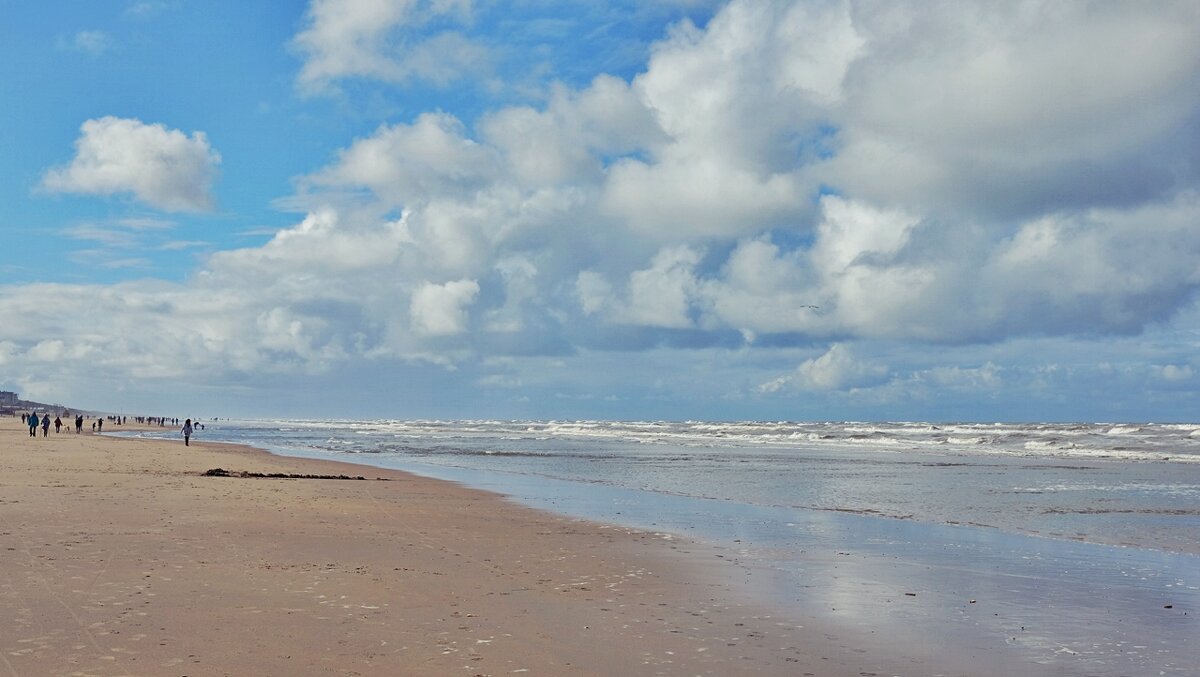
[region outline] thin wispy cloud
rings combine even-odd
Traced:
[[[177,223],[166,219],[151,217],[128,217],[119,219],[115,222],[124,227],[141,231],[155,231],[168,230],[176,227]]]
[[[131,247],[138,241],[136,235],[126,230],[94,224],[80,224],[66,229],[65,233],[68,237],[78,240],[96,242],[112,247]]]
[[[126,18],[143,20],[155,17],[170,11],[180,9],[181,3],[177,1],[142,1],[129,4],[121,15]]]
[[[211,243],[203,241],[173,240],[158,245],[158,249],[166,251],[178,251],[203,247],[210,246]]]
[[[82,30],[67,38],[60,38],[58,44],[61,49],[83,53],[93,57],[98,57],[115,48],[115,42],[109,34],[99,30]]]

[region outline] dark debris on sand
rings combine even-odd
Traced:
[[[364,476],[331,475],[297,474],[283,473],[265,473],[227,470],[222,468],[214,468],[204,472],[201,476],[217,477],[261,478],[274,479],[308,479],[331,480],[367,480]],[[374,478],[380,481],[387,481],[387,478]]]

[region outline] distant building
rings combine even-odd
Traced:
[[[17,392],[0,391],[0,406],[16,406],[19,400]]]

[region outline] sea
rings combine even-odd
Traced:
[[[503,494],[532,507],[658,534],[665,540],[685,538],[721,548],[756,573],[756,593],[800,617],[873,637],[894,648],[934,654],[950,643],[980,656],[996,670],[978,674],[1200,675],[1200,424],[1115,423],[1055,424],[972,423],[331,420],[207,420],[195,439],[248,445],[284,455],[337,460],[412,472]],[[174,430],[126,433],[137,436],[177,436]]]

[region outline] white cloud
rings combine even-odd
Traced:
[[[46,171],[41,185],[49,191],[102,195],[128,193],[150,206],[167,211],[210,211],[214,206],[211,189],[220,161],[220,155],[211,148],[204,132],[193,132],[190,136],[178,130],[170,130],[161,124],[148,125],[136,119],[126,119],[110,116],[86,121],[81,128],[82,134],[76,142],[76,155],[67,166]]]
[[[986,340],[1032,334],[1129,333],[1166,318],[1184,306],[1200,287],[1200,269],[1194,264],[1200,254],[1200,197],[1186,192],[1169,201],[1127,209],[1099,209],[1080,214],[1056,214],[1013,225],[1015,232],[1008,237],[968,223],[919,222],[903,212],[882,210],[840,198],[825,198],[813,245],[806,250],[786,251],[764,239],[741,242],[718,273],[700,283],[708,323],[757,332],[803,331],[818,336],[846,335],[946,342]]]
[[[97,242],[108,247],[119,248],[127,248],[131,246],[137,241],[135,235],[126,230],[111,228],[89,223],[85,223],[69,228],[65,234],[73,239]]]
[[[576,288],[580,305],[585,315],[592,315],[606,308],[612,301],[612,285],[600,274],[594,271],[582,271],[577,275]]]
[[[404,219],[363,228],[347,223],[332,208],[310,213],[294,227],[278,231],[270,241],[261,247],[220,253],[210,261],[211,270],[232,276],[253,273],[271,275],[304,270],[310,275],[345,275],[354,271],[377,270],[395,262],[401,248],[408,240]]]
[[[150,217],[129,217],[119,219],[118,222],[121,226],[138,231],[144,231],[165,230],[174,228],[176,224],[172,221],[166,219]]]
[[[90,299],[78,315],[59,317],[25,301],[26,289],[0,289],[1,336],[15,364],[46,336],[65,336],[62,355],[90,355],[106,368],[168,378],[207,368],[230,375],[314,371],[361,360],[421,361],[454,366],[493,356],[620,352],[610,363],[646,369],[680,347],[711,352],[713,368],[751,365],[741,391],[936,389],[968,391],[1067,383],[1066,372],[1019,371],[1010,363],[1033,358],[1003,351],[1022,339],[1040,347],[1082,337],[1126,337],[1177,325],[1200,291],[1199,107],[1200,11],[1194,3],[1157,2],[1153,9],[1120,5],[731,0],[702,28],[683,22],[655,45],[643,72],[629,80],[601,74],[582,87],[550,85],[539,103],[496,108],[460,118],[444,111],[418,114],[348,143],[330,164],[296,180],[304,217],[262,246],[212,254],[185,284],[33,290]],[[351,76],[394,83],[454,77],[467,64],[436,56],[458,38],[432,29],[468,23],[475,8],[467,2],[317,0],[295,44],[306,58],[299,80],[317,88]],[[203,136],[111,117],[86,122],[74,161],[45,175],[46,189],[93,194],[129,193],[160,210],[209,210],[217,156]],[[1156,382],[1192,378],[1186,354],[1164,351],[1119,374]],[[74,236],[115,244],[158,226],[148,222],[76,227]],[[938,364],[942,351],[975,345],[971,359]],[[874,341],[896,342],[888,355],[870,355],[863,346]],[[527,373],[502,382],[551,386],[552,370],[539,382]],[[806,353],[815,340],[833,347],[818,357]]]
[[[487,312],[487,329],[492,332],[518,332],[524,327],[523,313],[527,305],[538,301],[540,294],[537,284],[538,271],[535,264],[523,256],[513,256],[496,262],[495,269],[503,285],[504,297],[503,305]]]
[[[988,332],[1064,331],[1081,330],[1122,333],[1139,331],[1150,322],[1164,320],[1189,301],[1200,283],[1200,271],[1195,262],[1200,254],[1200,195],[1186,192],[1169,201],[1125,209],[1096,209],[1080,214],[1054,214],[1022,224],[1016,234],[995,246],[980,271],[980,285],[977,296],[985,310],[981,315]]]
[[[466,138],[462,123],[449,114],[423,114],[411,125],[401,124],[382,127],[368,138],[356,140],[350,147],[340,152],[335,164],[306,178],[305,183],[313,187],[365,187],[372,190],[377,199],[387,205],[403,205],[445,196],[456,198],[467,195],[497,178],[500,170],[493,150]]]
[[[1195,201],[1186,194],[1158,203],[1081,213],[1057,211],[1027,220],[996,221],[985,203],[978,215],[929,213],[918,191],[903,199],[874,201],[847,194],[815,198],[817,184],[843,177],[842,155],[853,150],[837,138],[868,126],[866,88],[886,86],[874,69],[909,67],[907,54],[887,55],[921,30],[936,54],[957,55],[970,47],[947,25],[974,25],[976,14],[948,9],[936,17],[920,7],[896,5],[894,26],[845,3],[770,3],[747,0],[730,3],[702,30],[685,23],[656,48],[647,70],[630,85],[602,76],[580,91],[557,88],[544,108],[508,107],[483,116],[477,140],[460,121],[446,114],[427,114],[356,141],[333,165],[304,179],[310,202],[367,187],[378,210],[405,208],[403,261],[413,280],[433,274],[478,279],[482,290],[505,281],[485,279],[497,262],[515,255],[536,263],[540,284],[567,289],[567,295],[536,294],[537,305],[568,301],[569,307],[541,309],[560,318],[575,312],[599,322],[668,329],[738,330],[747,336],[795,332],[817,337],[867,337],[963,342],[1040,332],[1128,331],[1177,306],[1197,284],[1183,263],[1194,239],[1176,225],[1189,220]],[[1043,223],[1070,225],[1071,238],[1054,240],[1038,265],[1017,260]],[[487,327],[518,326],[534,304],[501,310],[487,305],[514,292],[499,289],[481,295]],[[1140,258],[1117,256],[1127,228],[1116,221],[1145,223]],[[698,253],[695,241],[724,243],[707,263]],[[1102,284],[1104,276],[1137,279],[1137,284]],[[1163,255],[1180,263],[1166,268],[1150,263]],[[995,36],[971,33],[968,38],[989,45]],[[1074,269],[1072,286],[1054,281]],[[1158,300],[1131,306],[1133,297]]]
[[[60,47],[88,54],[92,56],[99,56],[111,50],[114,45],[112,38],[105,32],[98,30],[85,30],[77,33],[68,40],[60,40]]]
[[[902,3],[871,13],[854,3],[778,3],[738,0],[725,6],[703,30],[684,23],[655,47],[646,71],[629,83],[602,75],[580,90],[556,86],[543,107],[515,106],[486,113],[474,131],[447,113],[428,113],[354,141],[331,165],[302,179],[303,201],[321,215],[320,204],[336,205],[334,220],[319,226],[310,218],[263,248],[237,254],[282,274],[291,265],[377,273],[394,295],[414,297],[427,279],[471,279],[478,289],[449,319],[420,325],[425,305],[413,302],[409,317],[383,319],[387,344],[417,350],[423,326],[475,332],[476,349],[485,349],[487,332],[548,331],[570,336],[587,332],[577,324],[740,332],[759,345],[773,334],[836,340],[883,338],[937,342],[996,341],[1009,336],[1131,331],[1166,317],[1200,284],[1187,262],[1197,241],[1187,228],[1198,208],[1192,193],[1090,211],[1059,209],[1022,218],[997,218],[989,197],[943,209],[926,201],[922,187],[895,191],[894,180],[920,182],[929,170],[948,181],[971,173],[954,166],[933,121],[890,128],[878,92],[898,96],[887,74],[948,78],[969,93],[977,62],[963,57],[997,45],[1008,66],[1038,78],[1037,63],[1012,56],[1012,44],[1031,19],[1000,9],[990,18],[1009,22],[996,34],[981,30],[977,11]],[[308,37],[350,35],[346,56],[377,54],[393,28],[418,24],[434,14],[462,17],[470,8],[409,3],[346,5],[335,18],[334,3],[314,3]],[[1070,52],[1114,27],[1111,16],[1080,17],[1065,9],[1036,30],[1035,43],[1056,34]],[[1024,124],[1030,108],[982,111],[946,133],[968,141],[1005,126]],[[894,157],[917,163],[901,178],[850,173],[852,162],[887,162]],[[1061,116],[1054,129],[1069,130],[1083,108],[1065,101],[1046,114]],[[1114,119],[1132,117],[1121,99],[1090,100]],[[1157,68],[1157,55],[1142,62],[1133,53],[1127,69]],[[920,39],[932,55],[923,62],[907,49]],[[926,103],[954,111],[963,103],[932,97]],[[867,137],[878,142],[878,155],[860,157]],[[404,218],[388,221],[379,215],[399,209]],[[817,197],[826,182],[840,194]]]
[[[729,165],[716,156],[693,159],[673,159],[652,165],[632,158],[612,167],[606,187],[604,210],[646,235],[668,240],[700,240],[718,237],[732,237],[755,232],[803,215],[808,209],[805,186],[793,175],[779,174],[765,176]]]
[[[741,241],[725,261],[718,277],[703,282],[701,294],[711,324],[718,326],[725,325],[739,329],[751,343],[758,334],[801,331],[820,333],[827,324],[826,309],[819,304],[827,303],[815,282],[814,272],[802,254],[795,252],[785,253],[776,245],[764,239]]]
[[[309,26],[295,37],[293,44],[305,60],[299,75],[299,83],[306,88],[318,90],[339,79],[350,77],[365,77],[400,83],[419,78],[444,85],[486,62],[487,50],[458,32],[446,31],[430,36],[424,36],[415,31],[436,19],[465,20],[470,17],[471,0],[312,0],[308,10]]]
[[[806,360],[798,366],[794,372],[761,384],[758,389],[761,393],[773,393],[788,388],[819,391],[842,390],[879,385],[887,381],[890,370],[885,366],[856,359],[849,348],[842,344],[833,344],[825,353],[818,357]]]
[[[845,7],[838,4],[731,2],[702,31],[685,22],[668,39],[657,45],[647,71],[633,83],[665,134],[664,141],[648,147],[648,158],[628,158],[614,166],[607,181],[604,205],[606,211],[649,234],[672,240],[743,236],[774,227],[801,222],[811,213],[812,196],[819,187],[803,167],[817,160],[827,105],[840,99],[841,79],[863,44],[853,30]],[[804,137],[817,137],[817,143],[807,143]]]
[[[693,271],[700,259],[700,252],[684,246],[663,249],[655,255],[650,268],[635,271],[630,275],[628,285],[628,303],[614,311],[613,319],[618,322],[650,327],[682,329],[694,326],[689,312],[697,282]]]
[[[463,307],[472,303],[479,291],[479,285],[473,280],[458,280],[441,284],[427,283],[418,288],[413,295],[410,312],[415,329],[422,334],[430,336],[446,336],[466,332],[466,314]]]
[[[919,373],[914,376],[919,380],[933,384],[939,388],[958,389],[989,389],[994,390],[1002,386],[1001,369],[995,364],[989,362],[979,367],[939,366]],[[1054,369],[1052,365],[1042,369]]]
[[[918,220],[898,210],[882,210],[841,198],[826,196],[821,201],[823,218],[818,228],[818,238],[813,249],[813,264],[827,275],[836,275],[856,265],[875,264],[890,261],[907,243],[911,232]]]
[[[1190,365],[1178,365],[1170,364],[1159,368],[1159,376],[1163,379],[1170,382],[1180,382],[1193,380],[1194,371]]]
[[[486,116],[481,124],[482,138],[500,150],[509,166],[523,185],[555,185],[563,182],[602,181],[605,157],[630,153],[666,139],[651,112],[630,84],[611,76],[599,75],[582,91],[571,91],[562,86],[554,87],[544,111],[524,106],[501,109]]]
[[[854,24],[867,43],[863,53],[846,74],[845,104],[838,114],[844,144],[830,164],[830,179],[857,198],[884,204],[900,202],[918,210],[1018,215],[1087,205],[1150,199],[1177,189],[1180,178],[1195,178],[1194,161],[1185,159],[1179,147],[1181,131],[1195,141],[1194,121],[1200,94],[1194,84],[1200,59],[1200,43],[1193,39],[1200,20],[1200,5],[1185,1],[1157,3],[1153,10],[1134,4],[959,3],[940,5],[922,2],[855,3]],[[1181,176],[1176,161],[1194,165]]]
[[[132,19],[148,19],[159,15],[168,11],[174,10],[179,8],[180,4],[178,0],[171,0],[169,1],[143,1],[130,4],[123,12],[124,17]]]

